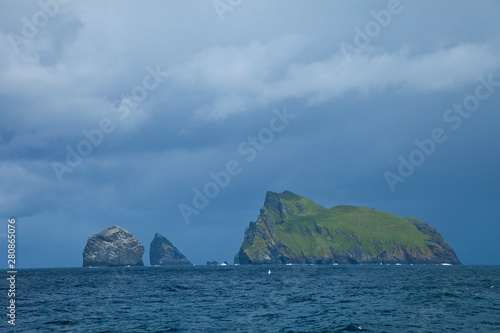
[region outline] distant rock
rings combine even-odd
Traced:
[[[186,257],[166,238],[158,233],[156,233],[154,238],[150,246],[150,264],[153,265],[169,266],[172,265],[192,265]]]
[[[109,267],[132,266],[144,266],[142,258],[144,251],[143,245],[128,231],[118,226],[113,226],[93,235],[89,237],[83,253],[83,267]]]
[[[425,223],[415,218],[403,218],[367,207],[345,206],[338,206],[328,209],[318,205],[309,199],[302,197],[286,190],[282,193],[268,192],[262,209],[256,222],[251,222],[245,231],[244,241],[235,257],[235,264],[406,264],[461,264],[451,246],[447,244],[436,230]]]
[[[207,264],[205,265],[210,266],[217,266],[220,264],[216,261],[207,261]]]

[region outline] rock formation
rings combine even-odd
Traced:
[[[438,264],[445,263],[457,265],[461,264],[452,248],[446,243],[438,232],[425,223],[414,218],[403,218],[367,207],[339,206],[327,209],[289,191],[280,194],[272,192],[267,193],[264,205],[256,222],[251,222],[245,231],[244,241],[234,260],[236,264],[334,264]]]
[[[115,225],[89,237],[83,253],[83,267],[106,267],[131,266],[144,266],[142,259],[144,248],[142,244],[128,231],[120,227]]]
[[[207,261],[206,265],[209,266],[219,266],[219,263],[216,261]]]
[[[150,265],[160,265],[164,266],[171,265],[192,265],[186,257],[166,238],[160,234],[156,233],[154,238],[150,246]]]

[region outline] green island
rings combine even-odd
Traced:
[[[277,193],[268,191],[266,195],[264,206],[261,210],[256,222],[251,222],[245,231],[244,241],[235,257],[235,264],[450,264],[457,265],[461,264],[451,246],[446,243],[437,231],[425,223],[413,217],[404,218],[370,208],[344,205],[327,209],[308,199],[288,191]]]

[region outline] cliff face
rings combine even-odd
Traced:
[[[461,265],[452,248],[446,243],[438,232],[425,223],[414,218],[401,218],[391,214],[364,207],[340,206],[327,209],[289,191],[280,194],[272,192],[267,193],[265,202],[256,222],[251,222],[245,231],[244,241],[234,259],[236,264],[315,264],[373,264],[377,263],[390,264],[436,264],[447,263]]]
[[[150,265],[192,265],[186,257],[166,238],[160,234],[156,233],[154,238],[150,246]]]
[[[88,266],[99,267],[138,266],[144,266],[142,259],[144,248],[142,244],[128,231],[120,227],[115,225],[89,237],[83,253],[83,267],[90,267]]]

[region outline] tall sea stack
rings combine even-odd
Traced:
[[[150,264],[153,265],[169,266],[170,265],[192,265],[186,257],[166,238],[158,233],[156,233],[154,238],[150,246]]]
[[[109,267],[132,266],[144,266],[142,258],[144,251],[143,245],[128,231],[120,227],[115,225],[89,237],[83,253],[83,267]]]

